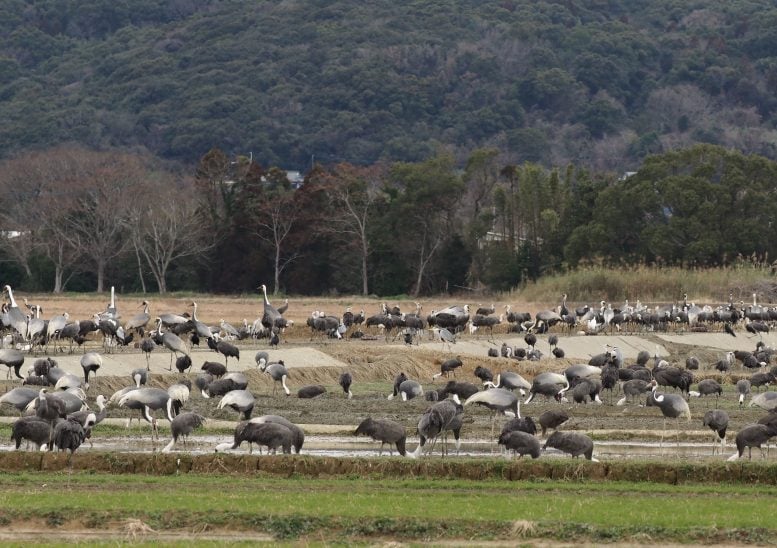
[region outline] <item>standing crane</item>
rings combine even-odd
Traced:
[[[158,333],[161,338],[162,345],[166,347],[171,352],[170,357],[170,365],[169,370],[172,371],[173,357],[180,353],[186,356],[189,356],[189,351],[186,345],[178,336],[171,332],[162,332],[162,322],[160,318],[156,318],[157,328]]]

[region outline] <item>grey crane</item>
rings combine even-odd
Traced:
[[[360,423],[354,433],[355,436],[363,435],[369,436],[375,441],[380,441],[381,445],[379,451],[381,457],[383,448],[386,443],[395,445],[397,450],[401,456],[406,456],[406,431],[405,426],[389,419],[373,419],[369,416]],[[392,453],[389,446],[390,455]]]
[[[24,411],[30,402],[39,396],[39,389],[35,389],[24,387],[17,387],[0,396],[0,404],[6,404],[11,405],[17,409],[20,413]]]
[[[440,366],[440,373],[434,374],[432,380],[446,374],[446,378],[452,372],[455,378],[455,369],[462,367],[463,363],[460,356],[455,357],[444,361]]]
[[[492,420],[491,436],[490,439],[494,439],[494,431],[497,414],[501,413],[509,416],[508,413],[512,413],[512,416],[520,417],[520,402],[517,396],[511,391],[501,388],[494,388],[476,393],[465,400],[464,407],[471,404],[476,404],[486,407],[494,412]]]
[[[202,415],[192,412],[187,412],[177,415],[171,422],[171,427],[172,439],[169,444],[162,449],[162,452],[170,452],[177,442],[179,438],[183,438],[185,447],[188,436],[196,429],[202,426],[206,420]]]
[[[767,391],[752,397],[749,403],[749,407],[756,406],[768,411],[775,409],[777,409],[777,392],[771,391]]]
[[[10,378],[11,370],[13,370],[17,378],[24,379],[24,378],[20,373],[20,369],[24,361],[24,355],[18,350],[10,348],[6,348],[4,349],[0,349],[0,364],[6,365],[8,367],[7,374],[7,378]]]
[[[555,430],[565,423],[569,420],[569,414],[565,411],[561,409],[554,409],[543,412],[538,419],[541,429],[541,436],[545,437],[547,430],[551,429]]]
[[[147,337],[141,341],[140,346],[141,351],[143,352],[147,363],[147,370],[150,370],[150,354],[156,349],[156,344],[151,338]]]
[[[67,419],[56,424],[52,437],[52,441],[59,451],[70,451],[68,458],[68,463],[71,463],[73,454],[81,445],[86,438],[86,431],[82,425],[75,419]]]
[[[660,446],[662,447],[663,440],[666,427],[666,418],[678,419],[684,417],[690,422],[691,418],[691,413],[688,404],[682,396],[675,394],[662,394],[657,392],[657,385],[656,381],[651,381],[651,388],[652,392],[648,396],[646,402],[647,406],[658,406],[663,416],[663,427]],[[677,435],[677,443],[679,447],[679,429]]]
[[[256,401],[254,395],[248,390],[245,389],[241,390],[232,390],[223,396],[218,405],[218,409],[222,409],[228,407],[240,413],[243,420],[247,420],[251,417]]]
[[[541,447],[539,442],[534,435],[518,430],[501,432],[497,445],[503,445],[506,451],[511,451],[515,454],[519,454],[519,459],[528,454],[534,459],[539,458],[541,451]]]
[[[352,384],[353,380],[351,373],[347,372],[341,373],[338,379],[338,384],[342,387],[343,391],[348,399],[351,399],[353,395],[350,388]]]
[[[556,431],[550,435],[543,446],[543,450],[547,450],[548,447],[554,448],[562,452],[569,454],[574,458],[583,455],[588,461],[597,462],[599,461],[593,457],[593,441],[587,435],[576,432],[570,432]]]
[[[161,339],[162,345],[170,351],[170,365],[169,370],[172,371],[173,356],[177,357],[178,353],[190,357],[189,351],[186,345],[178,336],[171,332],[163,332],[161,319],[157,317],[157,331]]]
[[[149,302],[145,300],[139,305],[143,308],[143,312],[137,314],[131,318],[125,323],[124,327],[127,332],[134,330],[142,337],[144,333],[144,330],[151,318],[149,311]]]
[[[48,448],[52,438],[53,432],[51,422],[33,415],[19,418],[12,425],[11,439],[15,445],[15,449],[19,451],[23,439],[33,443],[39,450],[44,444]]]
[[[450,430],[453,425],[454,418],[461,412],[461,406],[454,395],[454,399],[450,399],[435,403],[429,408],[426,411],[419,420],[417,427],[419,438],[419,443],[415,451],[408,456],[415,458],[419,457],[427,441],[432,439],[432,443],[428,450],[429,454],[433,451],[434,447],[439,436],[444,434],[445,430]],[[442,455],[444,455],[446,449],[443,447]]]
[[[266,285],[263,284],[258,287],[263,291],[264,307],[261,322],[264,327],[268,329],[275,327],[277,321],[282,319],[282,314],[274,307],[270,303],[267,296],[267,290]]]
[[[716,398],[716,408],[718,403],[719,398],[722,393],[722,388],[720,384],[713,379],[704,379],[697,384],[697,391],[689,391],[689,395],[695,397],[701,397],[715,394]]]
[[[282,425],[289,429],[292,434],[292,447],[295,453],[299,454],[304,443],[305,437],[304,431],[298,426],[294,424],[284,417],[276,415],[263,415],[263,416],[252,418],[249,422],[256,424],[273,423]]]
[[[439,340],[442,344],[443,348],[447,345],[449,351],[451,350],[450,345],[456,343],[456,336],[450,331],[446,328],[442,328],[436,326],[432,329],[435,340]]]
[[[749,379],[741,379],[737,381],[736,388],[739,395],[739,406],[742,407],[744,403],[745,397],[750,393],[751,387]]]
[[[721,453],[726,444],[726,433],[729,422],[729,416],[726,411],[718,409],[706,411],[703,420],[703,425],[711,429],[714,433],[715,437],[712,448],[712,454],[714,455],[718,446],[720,445]]]
[[[322,395],[326,393],[326,388],[322,385],[308,385],[300,388],[297,394],[299,399],[310,399],[315,398]]]
[[[511,371],[507,371],[498,374],[494,382],[484,381],[484,386],[492,388],[502,388],[513,391],[518,389],[522,396],[526,394],[524,392],[531,389],[531,384],[519,374]]]
[[[261,446],[267,446],[269,450],[276,451],[278,447],[282,448],[283,453],[290,454],[294,436],[292,431],[284,425],[272,422],[256,423],[248,421],[238,423],[234,433],[234,443],[223,443],[216,446],[216,452],[236,449],[245,441],[249,441],[249,453],[252,453],[252,444],[255,443]]]
[[[284,391],[288,397],[291,393],[289,388],[286,384],[286,380],[288,377],[288,371],[283,360],[279,360],[278,362],[270,363],[260,367],[262,371],[268,374],[273,380],[273,394],[274,396],[277,388],[277,383],[281,383]]]
[[[89,387],[89,375],[93,373],[96,377],[97,370],[101,367],[103,362],[102,357],[98,352],[87,352],[80,358],[80,364],[84,373],[84,386],[87,391]]]
[[[777,426],[773,425],[757,424],[751,424],[742,428],[737,434],[735,440],[737,452],[727,459],[729,461],[734,461],[742,457],[745,448],[748,448],[749,459],[752,459],[751,451],[753,446],[761,449],[762,455],[765,458],[764,452],[761,446],[777,434]]]

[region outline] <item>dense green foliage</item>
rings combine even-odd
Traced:
[[[143,146],[159,156],[194,162],[214,146],[233,154],[252,151],[262,164],[307,169],[312,162],[369,165],[379,160],[416,162],[432,156],[441,144],[449,147],[461,162],[477,147],[496,147],[506,164],[579,165],[587,169],[621,171],[636,168],[645,156],[705,141],[775,158],[777,111],[777,8],[767,0],[547,1],[370,2],[191,0],[173,2],[158,0],[5,0],[0,9],[0,154],[74,141],[90,147]],[[696,249],[694,256],[708,256],[708,249]],[[655,249],[662,256],[673,251]]]

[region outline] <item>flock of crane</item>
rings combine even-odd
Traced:
[[[192,382],[184,378],[165,389],[148,387],[148,356],[158,345],[170,350],[170,366],[183,373],[193,367],[189,348],[181,337],[187,332],[191,343],[205,338],[209,347],[225,356],[225,364],[206,361],[194,383],[204,398],[219,398],[218,409],[230,408],[241,414],[231,443],[218,444],[216,451],[236,449],[244,442],[287,453],[300,451],[304,442],[304,430],[279,415],[252,416],[256,402],[244,373],[227,371],[229,358],[240,359],[239,347],[229,341],[263,333],[274,347],[292,322],[282,317],[289,303],[273,308],[263,285],[264,311],[251,327],[245,321],[241,331],[222,320],[217,328],[209,326],[197,319],[197,304],[192,302],[192,315],[162,314],[155,318],[156,330],[145,330],[151,322],[147,301],[142,312],[121,323],[112,287],[110,305],[89,321],[70,321],[66,314],[41,321],[41,306],[26,304],[28,311],[21,311],[9,286],[3,288],[8,302],[3,305],[2,326],[6,331],[0,361],[24,383],[0,396],[0,402],[14,406],[22,415],[12,426],[12,438],[18,450],[24,440],[42,448],[74,451],[91,436],[91,430],[107,416],[111,406],[134,410],[151,425],[153,438],[159,439],[156,413],[161,412],[170,423],[172,439],[162,451],[169,451],[206,422],[204,415],[184,410],[192,390]],[[413,457],[432,451],[439,439],[445,455],[448,435],[453,434],[458,452],[464,411],[469,405],[481,405],[493,412],[490,438],[514,454],[536,458],[548,447],[593,461],[593,440],[579,432],[558,430],[570,417],[560,406],[538,416],[541,437],[554,430],[541,447],[536,421],[521,414],[521,406],[540,396],[548,401],[602,404],[603,391],[622,391],[618,406],[644,398],[645,405],[658,408],[665,419],[692,419],[687,398],[715,395],[717,401],[724,389],[713,379],[704,379],[693,388],[693,370],[699,367],[698,359],[688,358],[685,370],[642,351],[634,364],[626,365],[618,347],[609,347],[585,364],[573,364],[562,373],[542,372],[529,382],[516,372],[505,371],[495,374],[481,365],[473,372],[483,385],[449,379],[442,389],[424,392],[422,384],[400,372],[387,399],[424,397],[431,402],[416,424],[419,442],[414,452],[406,451],[407,428],[394,420],[367,418],[356,428],[355,435],[365,435],[406,455]],[[513,313],[509,308],[497,319],[494,306],[480,308],[471,316],[467,305],[447,308],[422,317],[420,304],[412,314],[403,313],[382,303],[380,313],[370,317],[347,310],[340,318],[314,312],[307,322],[313,336],[364,337],[362,325],[388,334],[393,331],[411,345],[426,328],[445,345],[455,344],[458,334],[486,329],[493,338],[493,328],[507,319],[513,332],[525,332],[526,348],[503,346],[489,350],[489,356],[535,360],[542,357],[536,347],[537,335],[547,334],[554,356],[563,357],[557,334],[548,332],[557,325],[597,332],[636,322],[654,329],[674,323],[692,331],[711,330],[716,323],[734,337],[739,323],[756,336],[767,331],[774,312],[766,307],[725,305],[715,309],[684,303],[652,311],[640,306],[615,308],[604,302],[597,308],[567,309],[565,294],[559,307],[533,315]],[[44,350],[69,338],[74,345],[91,332],[102,332],[104,352],[138,337],[137,346],[146,354],[147,366],[131,371],[132,384],[107,398],[97,395],[94,412],[86,405],[89,377],[103,365],[99,352],[85,352],[81,358],[83,378],[64,372],[51,357],[37,359],[24,377],[20,372],[26,351]],[[736,437],[737,452],[730,459],[740,458],[746,449],[760,447],[777,434],[777,392],[767,391],[753,396],[749,404],[770,411],[756,423],[740,429]],[[769,364],[773,351],[760,340],[754,352],[730,352],[715,368],[727,372],[738,359],[743,366],[760,370],[736,385],[740,406],[753,387],[767,386],[777,378],[777,366],[766,372],[759,371]],[[286,383],[289,373],[282,360],[271,361],[267,351],[255,354],[256,366],[274,380],[273,395],[279,384],[287,396],[292,393]],[[729,415],[717,407],[706,412],[702,422],[716,435],[712,451],[725,446]],[[443,361],[436,377],[453,375],[464,364],[459,356]],[[320,384],[299,388],[299,398],[314,398],[327,391]],[[343,371],[338,380],[345,396],[351,399],[352,374]],[[495,437],[496,417],[511,417]],[[667,388],[677,389],[680,393],[666,393]]]

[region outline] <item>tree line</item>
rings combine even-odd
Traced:
[[[643,263],[691,266],[723,265],[754,254],[764,261],[776,253],[777,230],[770,214],[777,206],[777,164],[768,159],[707,144],[649,157],[636,173],[618,178],[571,165],[549,170],[535,163],[508,164],[497,149],[476,149],[461,166],[449,153],[439,152],[419,162],[314,165],[299,187],[291,183],[283,169],[261,166],[253,157],[231,156],[214,147],[187,173],[149,155],[120,151],[95,151],[72,145],[21,154],[0,163],[0,255],[4,282],[30,290],[104,291],[109,284],[128,291],[188,290],[231,293],[252,291],[262,281],[276,293],[412,295],[472,289],[504,290],[540,276],[589,263],[623,265]]]

